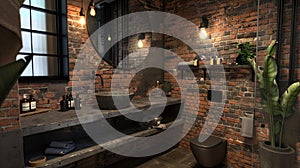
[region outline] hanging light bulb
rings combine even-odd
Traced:
[[[138,47],[141,48],[144,46],[143,41],[145,39],[145,35],[146,34],[143,33],[139,34],[138,39]]]
[[[205,28],[200,28],[200,34],[199,32],[200,39],[207,39],[208,35],[208,33],[207,33]]]
[[[143,47],[143,42],[140,38],[140,40],[138,40],[138,47],[141,48]]]
[[[107,40],[110,42],[112,39],[109,33]]]
[[[96,14],[95,5],[94,0],[91,0],[90,4],[89,5],[90,12],[89,12],[91,16],[95,16]]]
[[[82,4],[80,12],[79,16],[80,14],[80,20],[79,21],[81,25],[84,25],[86,23],[85,20],[85,16],[83,6],[83,1]]]
[[[206,28],[208,28],[208,20],[206,16],[202,16],[202,24],[201,22],[199,29],[200,27],[200,34],[199,32],[200,39],[207,39],[208,37],[208,33],[206,32]]]

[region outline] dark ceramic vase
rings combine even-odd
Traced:
[[[259,145],[260,162],[261,168],[291,168],[295,167],[295,150],[289,146],[287,146],[284,148],[275,148],[270,145],[270,142],[266,141],[268,142],[260,142]]]

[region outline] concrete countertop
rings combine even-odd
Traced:
[[[34,115],[21,117],[21,125],[23,136],[27,136],[44,132],[51,131],[72,126],[88,123],[94,122],[100,120],[104,118],[110,118],[120,116],[126,114],[132,114],[143,111],[143,112],[148,111],[154,110],[161,107],[164,107],[164,103],[162,103],[162,98],[155,98],[152,104],[150,109],[150,101],[146,98],[142,98],[138,99],[133,99],[131,104],[134,104],[127,108],[119,110],[101,110],[103,117],[99,114],[99,109],[91,107],[84,107],[78,112],[85,115],[80,116],[80,122],[78,118],[78,114],[75,110],[71,110],[63,112],[57,110],[53,110],[49,112],[37,114]],[[168,97],[167,99],[166,106],[174,105],[179,104],[183,101],[179,98],[174,98]]]

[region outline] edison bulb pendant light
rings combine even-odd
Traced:
[[[138,47],[141,48],[143,47],[143,42],[140,38],[140,40],[138,40]]]

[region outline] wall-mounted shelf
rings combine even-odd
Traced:
[[[113,140],[109,140],[105,141],[99,145],[94,142],[83,129],[82,124],[93,124],[102,120],[102,121],[106,119],[109,124],[117,130],[125,134],[138,137],[145,137],[154,135],[164,131],[160,129],[148,129],[141,126],[139,122],[124,117],[124,114],[134,115],[138,113],[152,113],[163,107],[163,111],[160,115],[162,118],[161,123],[166,124],[167,128],[171,125],[176,127],[183,126],[182,121],[176,119],[179,114],[179,110],[183,101],[182,99],[178,98],[167,97],[166,106],[160,97],[156,97],[151,103],[151,108],[150,106],[150,102],[148,98],[133,99],[131,107],[119,110],[100,110],[105,118],[98,117],[100,112],[97,108],[90,107],[89,109],[84,109],[84,117],[79,119],[85,123],[80,123],[75,110],[70,110],[66,112],[55,111],[55,110],[45,113],[21,117],[21,123],[23,135],[25,168],[27,166],[28,160],[38,153],[42,154],[51,141],[60,141],[71,140],[76,143],[76,148],[68,154],[62,155],[47,155],[47,161],[42,167],[58,167],[65,166],[86,158],[96,155],[100,155],[107,158],[107,150],[102,147],[107,145],[118,146],[127,145],[127,143],[136,143],[126,137],[120,137]],[[108,134],[112,132],[103,132],[104,135]]]
[[[127,137],[122,137],[115,141],[109,141],[102,144],[97,144],[90,139],[82,139],[75,141],[76,147],[74,150],[67,154],[62,156],[47,156],[47,160],[45,164],[38,167],[45,168],[60,167],[65,166],[77,161],[99,154],[103,154],[103,157],[106,157],[106,154],[107,150],[101,146],[114,146],[114,147],[126,145],[129,143],[135,143],[135,142]],[[145,137],[157,134],[163,131],[164,130],[158,129],[148,129],[146,130],[141,130],[134,133],[130,134],[130,136],[139,137]],[[183,122],[179,120],[178,121],[166,123],[166,127],[170,127],[172,124],[172,128],[177,127],[183,127]],[[26,168],[30,168],[31,167],[25,166]]]
[[[83,116],[82,121],[85,121],[85,123],[80,123],[77,115],[75,110],[71,110],[64,112],[62,112],[55,110],[46,113],[42,113],[24,117],[21,117],[21,124],[23,136],[27,136],[31,135],[59,129],[78,125],[97,121],[101,119],[97,114],[99,111],[97,108],[89,107],[84,109],[86,115]],[[100,110],[105,118],[110,118],[120,116],[123,114],[129,113],[132,114],[140,112],[140,111],[135,109],[144,109],[149,107],[150,103],[147,98],[137,99],[132,102],[135,107],[132,106],[125,109],[119,110],[121,111],[115,110]],[[177,98],[167,97],[167,106],[181,103],[181,99]],[[159,108],[163,106],[163,105],[158,97],[153,103],[151,109]],[[122,111],[122,114],[119,112]]]
[[[228,64],[210,65],[204,65],[194,66],[193,61],[189,61],[191,62],[180,62],[177,67],[178,70],[181,71],[181,79],[183,79],[183,72],[189,70],[190,70],[193,72],[197,71],[198,70],[202,70],[203,72],[203,76],[204,80],[206,80],[207,70],[210,71],[219,71],[223,69],[226,71],[230,70],[234,70],[238,71],[240,69],[251,69],[253,73],[252,67],[249,65],[236,65]],[[251,74],[254,75],[254,73]],[[252,77],[253,79],[253,76]]]

